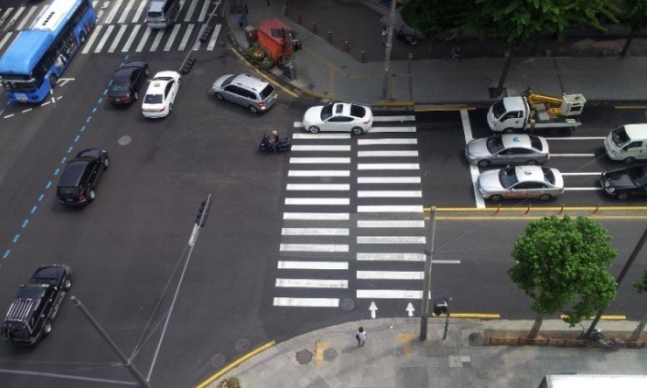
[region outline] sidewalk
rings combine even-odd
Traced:
[[[476,105],[489,106],[495,99],[490,97],[489,88],[496,88],[505,62],[505,57],[491,58],[462,58],[456,61],[443,59],[411,60],[398,60],[394,53],[386,78],[385,62],[361,63],[357,46],[366,42],[366,53],[374,58],[381,47],[380,33],[389,16],[376,10],[389,11],[376,0],[363,0],[362,4],[350,5],[335,0],[329,8],[321,7],[320,11],[312,5],[303,9],[303,1],[268,0],[250,0],[245,3],[249,12],[247,16],[248,24],[254,26],[267,19],[278,18],[294,29],[303,44],[303,50],[297,52],[293,59],[296,64],[297,79],[291,81],[276,68],[272,72],[283,82],[305,93],[326,99],[351,101],[364,104],[372,104],[397,101],[413,102],[418,105]],[[528,86],[541,93],[560,96],[564,93],[582,93],[590,103],[643,104],[647,98],[647,56],[619,58],[614,56],[598,57],[544,57],[515,58],[504,86],[509,95],[517,95]],[[341,51],[347,33],[329,43],[325,37],[327,32],[319,28],[317,35],[311,32],[312,21],[327,16],[335,20],[317,21],[328,29],[337,31],[335,24],[346,29],[352,26],[354,40],[348,53]],[[235,10],[241,1],[232,0],[226,11],[231,33],[242,48],[248,47],[244,33],[237,27]],[[393,36],[393,50],[401,58],[409,49]],[[647,39],[636,39],[632,45],[633,50],[644,52]],[[579,46],[597,44],[589,39],[583,38]],[[388,83],[388,98],[383,97],[385,77]],[[329,12],[332,7],[338,10],[339,17],[334,18],[335,13]],[[300,14],[303,24],[294,23]],[[470,56],[463,47],[461,56]],[[287,5],[288,17],[283,16]],[[320,2],[305,2],[313,5]]]
[[[500,346],[472,345],[484,336],[485,330],[494,329],[504,331],[529,330],[533,321],[512,321],[461,319],[451,319],[446,340],[443,340],[444,319],[429,319],[427,341],[419,341],[420,318],[395,318],[343,324],[315,331],[272,346],[247,359],[233,368],[221,370],[214,381],[202,385],[213,388],[224,378],[235,376],[239,378],[243,388],[307,387],[312,388],[440,387],[537,388],[545,374],[647,374],[647,348],[613,350],[601,348],[573,348],[553,346]],[[606,332],[623,331],[632,333],[638,322],[612,322],[602,321],[598,326]],[[568,324],[558,320],[544,321],[540,335],[555,330],[567,330]],[[358,347],[354,335],[360,323],[367,332],[366,346]],[[579,327],[569,330],[579,332]]]

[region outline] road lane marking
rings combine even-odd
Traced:
[[[407,183],[416,184],[420,184],[422,179],[418,176],[412,176],[410,177],[358,177],[357,181],[359,185],[360,184],[383,184],[387,183],[394,184],[403,184]]]
[[[477,166],[470,164],[469,166],[472,183],[474,194],[476,207],[482,209],[486,207],[485,202],[483,198],[478,190],[477,185],[478,178],[480,174],[479,168]],[[469,118],[468,110],[462,109],[460,111],[462,125],[466,144],[473,140],[471,125]]]
[[[418,163],[359,163],[357,166],[358,170],[419,170],[420,168]]]
[[[426,236],[357,236],[357,244],[426,244]]]
[[[357,279],[368,279],[391,280],[424,280],[424,272],[420,271],[357,271]]]
[[[351,158],[341,157],[319,158],[313,157],[291,157],[289,163],[294,164],[350,164]]]
[[[577,172],[567,173],[561,172],[562,176],[600,176],[601,174],[601,172]]]
[[[392,290],[387,289],[381,290],[364,290],[358,289],[356,293],[357,298],[368,299],[366,298],[385,299],[422,299],[422,291],[418,290]]]
[[[350,170],[291,170],[287,173],[289,177],[322,177],[327,176],[346,177],[350,177]]]
[[[106,31],[102,36],[102,37],[94,51],[94,53],[100,53],[111,34],[115,26],[113,25],[108,25]],[[98,33],[98,31],[94,33]]]
[[[103,27],[103,25],[96,25],[92,34],[90,34],[89,38],[86,40],[84,49],[82,50],[82,54],[87,54],[90,50],[95,40],[101,35],[101,31]]]
[[[419,155],[418,151],[358,151],[358,157],[418,157]]]
[[[349,213],[293,213],[287,212],[283,214],[283,220],[311,220],[340,221],[349,220]]]
[[[291,288],[315,288],[338,289],[348,289],[348,280],[338,279],[293,279],[277,278],[275,284],[276,287]]]
[[[280,244],[280,251],[285,252],[348,252],[349,248],[348,244]]]
[[[385,261],[424,262],[426,258],[425,253],[373,253],[363,252],[361,253],[357,253],[356,258],[357,261]]]
[[[349,236],[349,228],[282,228],[282,235],[287,236]]]
[[[114,40],[108,50],[108,53],[113,53],[116,49],[127,28],[127,26],[125,25],[121,25]]]
[[[285,199],[285,205],[350,205],[350,198],[295,198],[289,197]]]
[[[181,25],[176,23],[172,30],[171,34],[167,40],[166,44],[163,48],[163,51],[167,52],[170,51],[179,31]]]
[[[597,156],[593,153],[588,154],[586,153],[580,153],[574,154],[576,153],[570,154],[552,154],[551,152],[550,156],[551,158],[556,157],[593,157]]]
[[[374,116],[373,119],[374,122],[396,122],[411,121],[415,121],[415,115],[399,115],[395,116]]]
[[[341,262],[319,261],[278,261],[278,269],[307,269],[330,270],[348,270],[349,266],[348,262]]]
[[[331,307],[335,308],[339,307],[339,298],[295,298],[275,297],[273,303],[274,306],[285,307]]]
[[[395,220],[382,221],[368,220],[357,220],[357,228],[424,228],[425,224],[423,220],[401,220],[403,221]]]
[[[358,139],[358,145],[417,145],[417,139],[401,139],[392,138],[388,139]]]
[[[390,126],[388,127],[374,127],[370,128],[369,132],[374,133],[412,133],[416,132],[416,127],[414,126]]]
[[[350,184],[288,184],[286,188],[289,191],[350,191]]]
[[[403,190],[399,191],[372,190],[360,190],[356,192],[358,198],[422,198],[422,191],[407,191]]]
[[[184,51],[194,28],[194,24],[189,24],[187,29],[183,35],[183,37],[179,45],[178,50],[179,51]]]
[[[566,141],[581,140],[603,140],[607,137],[559,137],[555,138],[551,137],[547,137],[546,140],[553,141],[557,141],[562,140]]]
[[[293,145],[291,149],[293,152],[296,151],[347,151],[345,152],[351,151],[351,145]]]
[[[405,206],[407,205],[376,205],[372,206],[357,206],[357,213],[383,213],[387,212],[406,213],[423,213],[423,206],[421,205]]]
[[[141,26],[140,24],[134,26],[134,28],[121,51],[123,52],[128,52]]]
[[[293,139],[350,139],[350,134],[340,133],[320,133],[316,134],[306,133],[293,133]],[[297,122],[294,126],[296,127]],[[302,128],[302,123],[301,126]]]

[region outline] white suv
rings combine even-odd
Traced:
[[[209,89],[209,95],[214,96],[220,100],[227,100],[236,103],[249,109],[252,113],[256,113],[269,110],[273,106],[277,99],[278,95],[273,86],[269,83],[247,74],[228,74],[222,76],[215,81],[211,89]]]

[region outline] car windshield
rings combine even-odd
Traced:
[[[499,152],[504,149],[504,148],[501,136],[495,136],[488,138],[486,143],[488,151],[493,155],[497,154]]]
[[[321,111],[321,120],[324,121],[331,117],[333,113],[333,105],[331,104],[324,106]]]
[[[261,92],[260,94],[262,99],[264,100],[268,98],[274,91],[274,90],[273,86],[268,84]]]
[[[611,132],[613,142],[614,142],[616,146],[621,147],[622,147],[627,143],[630,141],[629,136],[628,136],[624,127],[619,127]]]
[[[555,177],[553,172],[554,171],[547,167],[542,167],[542,171],[544,176],[545,181],[550,183],[554,185],[555,183]]]
[[[498,101],[492,106],[492,111],[496,119],[497,118],[498,119],[506,113],[506,110],[502,99]]]
[[[543,151],[543,146],[541,141],[538,136],[534,136],[532,135],[530,136],[529,136],[531,143],[532,147],[537,150],[539,151]]]
[[[502,186],[507,189],[518,182],[516,174],[516,167],[507,167],[499,171],[499,179]]]
[[[161,94],[148,94],[145,96],[145,100],[144,103],[147,104],[161,104],[163,100],[163,95]]]
[[[647,185],[647,166],[638,166],[629,169],[628,173],[632,181],[636,187],[642,187]]]
[[[351,105],[351,113],[350,111],[351,116],[359,117],[360,118],[364,117],[366,113],[366,109],[364,107],[356,105]]]

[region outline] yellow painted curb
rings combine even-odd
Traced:
[[[452,312],[450,315],[450,318],[481,319],[500,319],[500,314],[496,313],[456,313]],[[446,316],[444,313],[439,316],[432,316],[432,318],[440,318],[444,319]]]
[[[417,337],[419,335],[412,333],[396,333],[396,338],[403,343],[403,354],[406,358],[407,357],[411,356],[411,340]]]
[[[607,315],[602,315],[600,319],[603,320],[626,320],[626,315],[620,314],[609,314]],[[568,318],[568,314],[561,314],[559,318],[564,319]],[[591,320],[595,317],[589,317],[588,320]]]
[[[315,345],[315,365],[320,367],[323,363],[324,358],[323,357],[324,352],[329,346],[330,345],[326,342],[317,341]]]
[[[205,388],[209,384],[216,380],[229,371],[243,362],[261,352],[275,345],[275,341],[271,341],[261,346],[260,346],[246,354],[237,359],[213,375],[203,382],[198,385],[197,388]]]

